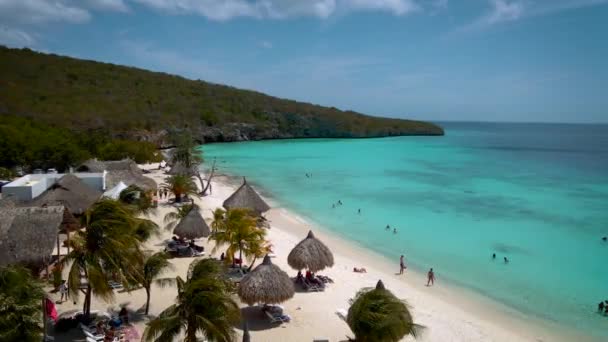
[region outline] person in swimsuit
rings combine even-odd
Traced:
[[[435,285],[434,284],[435,277],[434,273],[433,268],[430,268],[430,269],[427,275],[427,286]]]
[[[402,275],[406,267],[404,261],[404,255],[401,255],[400,260],[400,273],[398,274]]]

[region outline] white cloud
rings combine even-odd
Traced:
[[[194,14],[203,16],[211,20],[223,21],[239,17],[282,19],[292,17],[312,16],[323,19],[339,13],[357,11],[381,11],[390,13],[398,16],[407,14],[420,8],[414,0],[226,0],[222,1],[212,0],[132,0],[132,1],[160,10],[167,11],[174,14]]]
[[[26,0],[0,0],[0,19],[5,23],[32,24],[38,24],[50,22],[62,22],[79,23],[88,21],[90,18],[90,13],[85,9],[73,6],[68,2],[62,1]]]
[[[126,12],[130,10],[123,0],[81,0],[82,4],[92,9],[104,11]]]
[[[608,4],[608,0],[513,0],[487,0],[490,6],[490,10],[469,24],[461,28],[456,32],[469,31],[473,31],[487,28],[499,24],[516,21],[528,18],[550,15],[559,12],[600,5],[604,4]]]
[[[2,44],[11,47],[26,47],[31,46],[35,43],[35,39],[30,35],[24,31],[8,28],[9,27],[0,26],[0,44]]]

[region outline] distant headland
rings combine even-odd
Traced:
[[[443,129],[436,124],[419,121],[374,117],[351,111],[277,98],[257,92],[141,69],[36,52],[28,49],[12,49],[0,46],[0,114],[23,117],[58,128],[65,128],[79,132],[102,130],[112,137],[130,140],[147,141],[166,148],[168,128],[188,128],[199,143],[292,138],[360,138],[411,135],[444,135]]]

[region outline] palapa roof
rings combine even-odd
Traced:
[[[295,292],[294,283],[288,275],[277,266],[273,264],[268,254],[264,259],[262,263],[244,277],[241,281],[238,288],[238,294],[242,301],[250,305],[257,303],[276,304],[283,302],[293,297]]]
[[[99,199],[102,193],[90,187],[73,174],[66,174],[42,194],[31,201],[27,202],[26,205],[31,206],[44,206],[63,205],[73,214],[77,215],[83,213]]]
[[[259,195],[247,182],[245,178],[243,178],[243,183],[231,196],[226,199],[223,203],[224,208],[228,209],[239,208],[243,208],[250,209],[258,215],[269,210],[270,208],[269,206]]]
[[[53,251],[62,221],[65,208],[62,206],[49,206],[44,208],[38,207],[26,207],[16,208],[4,207],[0,208],[0,266],[17,263],[23,263],[38,264],[50,256]]]
[[[155,190],[157,186],[156,182],[152,179],[145,176],[141,170],[133,160],[127,158],[127,159],[112,161],[100,161],[96,159],[91,159],[83,163],[78,169],[90,172],[100,172],[107,171],[106,178],[106,188],[109,189],[113,188],[121,181],[127,185],[135,185],[144,190]]]
[[[196,175],[198,171],[197,166],[193,165],[191,167],[187,167],[186,165],[181,162],[176,162],[171,168],[169,171],[170,176],[171,175],[179,175],[192,176]]]
[[[210,229],[205,221],[202,216],[199,209],[197,207],[193,207],[183,219],[182,218],[173,231],[174,234],[181,237],[185,239],[194,239],[202,237],[208,237],[210,234]]]
[[[313,272],[317,272],[334,265],[334,258],[332,253],[328,247],[314,236],[313,232],[309,231],[307,237],[296,245],[289,254],[287,259],[290,266],[297,270],[307,269]]]

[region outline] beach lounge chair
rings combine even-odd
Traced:
[[[94,334],[88,331],[88,330],[82,329],[83,332],[87,338],[87,341],[91,340],[96,341],[103,341],[105,337],[105,335],[101,334]]]
[[[123,287],[123,285],[122,284],[115,281],[109,281],[108,283],[110,287],[114,290],[118,289],[122,289]]]
[[[339,317],[346,322],[348,313],[349,312],[345,309],[338,309],[336,312],[336,313],[338,316]]]
[[[281,315],[275,315],[273,314],[269,311],[265,311],[266,314],[270,321],[270,323],[280,323],[289,322],[291,319],[292,318],[288,315],[283,314]]]

